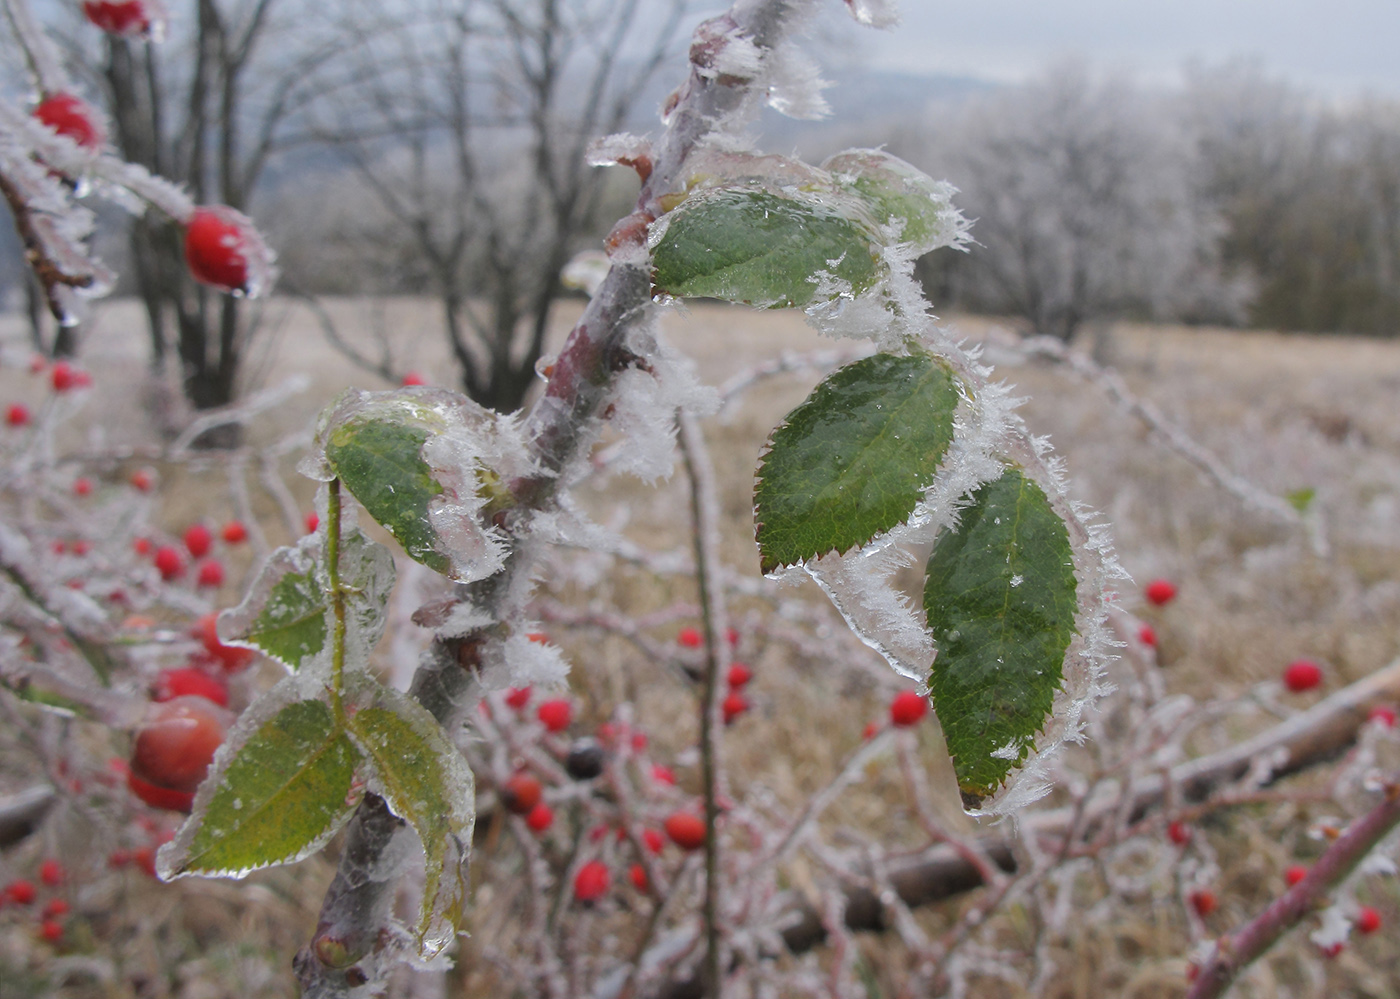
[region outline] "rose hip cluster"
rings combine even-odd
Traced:
[[[593,905],[625,886],[646,895],[660,890],[676,873],[686,854],[704,849],[709,834],[700,800],[679,789],[674,768],[650,756],[650,741],[644,731],[619,721],[604,722],[590,735],[578,734],[573,702],[565,697],[537,698],[531,687],[512,688],[482,704],[483,723],[513,750],[514,768],[497,781],[496,791],[501,807],[523,824],[523,834],[539,840],[578,904]],[[748,667],[736,663],[726,678],[734,695],[752,678]],[[688,631],[682,631],[678,639],[684,647]]]
[[[53,858],[46,858],[39,865],[34,878],[21,878],[10,881],[0,892],[0,909],[11,907],[22,911],[36,922],[38,936],[52,944],[60,944],[65,938],[65,918],[69,913],[72,905],[62,892],[69,878],[61,862]]]

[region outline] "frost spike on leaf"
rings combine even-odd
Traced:
[[[652,238],[653,283],[658,292],[681,297],[707,297],[771,308],[806,306],[816,294],[819,274],[825,273],[848,286],[855,296],[871,288],[881,276],[875,251],[876,235],[865,223],[853,220],[832,207],[831,199],[790,191],[778,194],[758,186],[699,189],[659,221]]]
[[[258,727],[230,757],[222,758],[207,780],[215,790],[204,796],[178,838],[160,852],[160,874],[165,879],[185,875],[242,876],[254,870],[297,861],[323,846],[350,817],[359,803],[352,784],[360,754],[334,720],[330,707],[317,700],[291,702]]]
[[[850,364],[824,379],[772,435],[768,452],[761,461],[755,491],[756,534],[764,573],[835,551],[841,554],[906,521],[933,480],[953,438],[954,414],[959,401],[957,382],[945,363],[920,350],[907,356],[879,353]]]
[[[928,684],[946,738],[965,805],[973,808],[1005,782],[1007,775],[1033,750],[1035,733],[1044,727],[1061,681],[1065,652],[1076,629],[1077,597],[1072,551],[1066,527],[1039,486],[1014,467],[975,490],[957,528],[940,536],[928,561],[924,606],[938,651]]]
[[[348,715],[349,734],[366,757],[375,791],[381,795],[392,812],[413,827],[425,851],[425,878],[422,908],[416,934],[420,958],[429,961],[451,943],[458,930],[467,893],[467,866],[475,815],[474,777],[465,760],[427,710],[403,693],[375,684],[369,687],[371,703]]]
[[[867,149],[852,149],[833,155],[822,164],[822,169],[830,172],[836,184],[864,202],[875,219],[883,225],[895,220],[903,223],[899,241],[910,247],[916,256],[939,247],[960,244],[968,225],[950,201],[955,190],[947,183],[934,180],[910,164],[881,150]]]

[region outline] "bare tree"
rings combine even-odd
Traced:
[[[1392,103],[1370,101],[1344,107],[1318,106],[1297,90],[1262,73],[1256,65],[1237,63],[1195,70],[1189,77],[1183,105],[1197,146],[1204,186],[1229,224],[1223,251],[1225,265],[1251,275],[1259,287],[1249,317],[1255,324],[1284,329],[1392,333],[1400,326],[1400,110]]]
[[[326,109],[321,135],[333,141],[397,231],[380,239],[412,245],[424,272],[424,286],[440,303],[443,327],[466,393],[486,405],[507,411],[519,407],[534,377],[563,270],[596,213],[603,187],[600,174],[585,165],[586,146],[595,136],[620,129],[671,47],[688,0],[645,3],[631,0],[415,0],[390,7],[363,1],[343,8],[361,42],[352,58],[336,67],[343,99]]]
[[[294,140],[289,129],[313,94],[308,82],[315,69],[337,54],[338,48],[292,0],[196,0],[171,15],[171,40],[162,45],[109,35],[101,71],[114,123],[113,139],[124,157],[164,176],[183,182],[198,203],[218,202],[245,211],[272,156]],[[180,364],[184,394],[197,409],[221,406],[235,398],[241,361],[255,325],[242,299],[214,293],[193,282],[183,261],[181,231],[173,221],[149,214],[135,220],[130,233],[132,268],[148,319],[154,368],[165,367],[172,341]]]
[[[1206,309],[1228,312],[1239,301],[1238,291],[1222,280],[1215,259],[1222,226],[1195,185],[1190,156],[1171,115],[1118,80],[1096,80],[1081,66],[1066,63],[1028,85],[997,91],[967,104],[962,117],[941,135],[934,156],[962,193],[957,203],[974,221],[975,243],[963,268],[953,276],[958,292],[977,306],[1021,316],[1032,332],[1069,340],[1084,323],[1110,315],[1141,314],[1159,317]]]

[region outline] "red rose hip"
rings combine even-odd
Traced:
[[[571,721],[572,713],[570,702],[563,699],[556,699],[542,702],[537,709],[537,716],[548,731],[557,733],[567,729]]]
[[[922,720],[928,711],[928,700],[914,692],[905,690],[897,694],[891,703],[890,710],[890,716],[892,724],[898,727],[910,727]]]
[[[501,787],[500,794],[503,805],[511,812],[518,815],[529,815],[541,801],[543,789],[538,779],[526,773],[517,773],[508,778]]]
[[[185,256],[191,275],[199,282],[227,292],[257,295],[272,277],[272,256],[248,217],[226,205],[198,207],[185,223]]]
[[[131,778],[169,792],[192,794],[204,778],[214,754],[224,738],[229,715],[216,705],[202,697],[184,696],[151,705],[137,735],[130,764]],[[133,784],[133,790],[140,794],[139,788]]]
[[[610,886],[610,872],[605,863],[593,859],[582,865],[575,876],[574,885],[574,895],[579,902],[590,903],[602,898],[607,892]]]
[[[1285,686],[1291,691],[1296,693],[1314,689],[1322,683],[1322,669],[1317,663],[1309,660],[1298,660],[1288,665],[1285,670],[1283,678]]]
[[[692,851],[702,848],[706,840],[706,830],[704,822],[699,816],[689,812],[675,812],[665,820],[664,826],[667,836],[683,850]]]
[[[1162,606],[1168,603],[1177,596],[1177,586],[1167,579],[1157,579],[1150,582],[1146,587],[1144,591],[1147,600],[1154,605]]]
[[[164,10],[157,0],[85,0],[82,6],[84,14],[88,21],[100,29],[110,34],[126,36],[148,35],[154,33],[164,23]]]
[[[106,140],[105,130],[98,114],[90,105],[74,95],[60,92],[51,95],[34,109],[33,116],[55,132],[70,139],[81,147],[88,149],[99,149]]]

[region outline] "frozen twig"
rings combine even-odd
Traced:
[[[700,694],[702,787],[705,807],[705,889],[703,911],[706,935],[706,975],[717,997],[721,972],[719,912],[720,867],[718,840],[721,723],[719,697],[719,677],[727,661],[726,618],[724,596],[718,578],[719,515],[714,472],[697,420],[683,408],[678,412],[679,440],[690,483],[697,581],[700,597],[705,651]]]
[[[1188,999],[1211,999],[1223,995],[1240,972],[1265,952],[1286,932],[1313,912],[1327,905],[1327,894],[1345,879],[1377,844],[1400,823],[1400,773],[1395,773],[1384,785],[1383,800],[1345,830],[1310,868],[1305,877],[1238,931],[1222,938],[1188,994]]]

